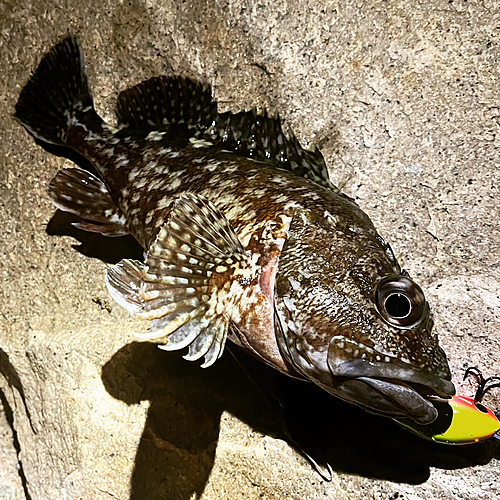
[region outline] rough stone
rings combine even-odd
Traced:
[[[108,240],[72,229],[67,218],[55,213],[46,196],[47,184],[58,169],[71,163],[42,151],[11,117],[19,92],[44,52],[67,33],[78,33],[82,39],[98,111],[111,122],[118,91],[158,74],[181,74],[211,82],[222,108],[236,110],[257,105],[279,113],[304,144],[315,143],[323,149],[334,183],[355,199],[370,216],[411,275],[423,286],[435,312],[435,324],[461,394],[472,395],[475,387],[460,380],[467,365],[479,366],[486,376],[500,373],[500,8],[496,0],[404,0],[288,1],[200,0],[90,0],[78,4],[56,0],[0,1],[0,356],[0,383],[5,419],[0,420],[0,498],[13,500],[78,499],[320,499],[457,499],[500,498],[498,475],[499,447],[493,442],[462,449],[426,443],[379,418],[310,390],[281,380],[305,443],[327,455],[334,470],[333,482],[325,482],[285,440],[278,417],[228,353],[208,371],[149,345],[132,342],[136,324],[112,302],[103,284],[105,265],[138,252],[130,240]],[[499,409],[500,394],[492,389],[484,402]],[[250,365],[258,377],[274,377],[264,370]]]

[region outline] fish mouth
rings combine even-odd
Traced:
[[[338,389],[342,392],[341,397],[364,407],[369,410],[386,415],[394,416],[403,415],[420,424],[429,424],[437,418],[438,413],[431,401],[434,398],[451,398],[456,391],[451,381],[439,376],[431,374],[415,367],[396,363],[384,364],[358,359],[337,364],[329,362],[330,373],[336,377],[340,377]]]

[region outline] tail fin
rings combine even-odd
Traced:
[[[81,47],[78,38],[74,36],[69,36],[56,45],[44,56],[35,72],[23,89],[15,108],[14,116],[20,124],[26,128],[29,133],[39,140],[56,145],[65,145],[67,132],[73,118],[77,112],[93,109],[93,101],[87,76]]]

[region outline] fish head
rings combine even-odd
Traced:
[[[391,416],[405,416],[421,424],[431,423],[438,415],[430,400],[435,397],[450,398],[455,392],[446,356],[439,345],[437,335],[432,331],[433,323],[431,312],[422,290],[399,266],[389,246],[377,233],[368,217],[354,203],[346,206],[336,207],[336,211],[296,210],[280,259],[275,286],[276,334],[282,354],[297,371],[332,394],[375,413]]]

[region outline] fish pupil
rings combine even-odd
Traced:
[[[411,304],[409,300],[405,295],[398,293],[393,293],[387,297],[384,305],[387,313],[394,318],[400,319],[405,318],[410,314],[411,310]]]

